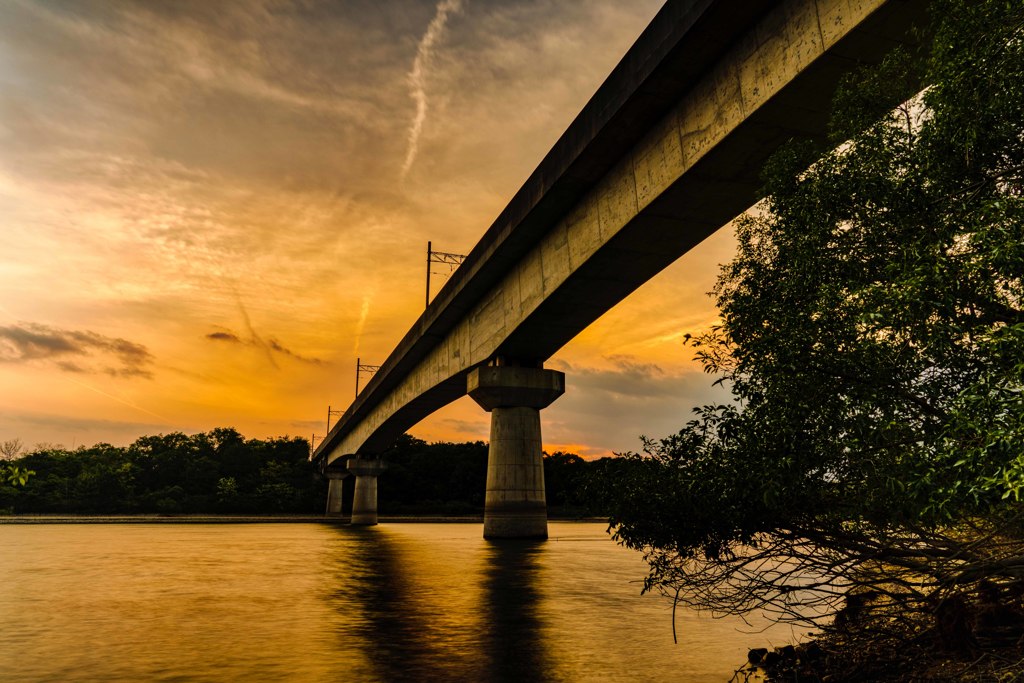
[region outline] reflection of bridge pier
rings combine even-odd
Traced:
[[[545,638],[545,629],[540,613],[541,594],[540,559],[544,544],[537,541],[524,539],[491,542],[487,550],[483,576],[483,599],[482,610],[486,629],[482,643],[486,654],[488,671],[479,680],[536,681],[553,680],[552,667]]]
[[[313,454],[329,463],[341,457],[379,455],[414,424],[466,394],[472,379],[500,367],[500,359],[528,359],[535,369],[617,303],[757,201],[762,164],[783,144],[794,137],[824,138],[833,91],[845,74],[863,64],[876,63],[895,46],[915,44],[914,23],[926,19],[926,0],[705,0],[669,0],[451,277]],[[488,494],[492,530],[513,529],[513,535],[543,535],[540,524],[543,501],[527,443],[540,437],[530,402],[497,406],[477,399],[492,415],[492,441],[512,434],[510,442],[491,446]]]
[[[439,525],[426,525],[424,532],[398,532],[388,527],[335,527],[328,532],[335,536],[333,555],[326,564],[335,570],[321,585],[326,603],[335,609],[335,643],[340,653],[335,677],[340,680],[371,681],[529,681],[562,680],[551,675],[558,663],[551,660],[551,646],[545,642],[551,630],[543,618],[544,580],[541,560],[546,544],[538,540],[468,541],[464,534],[452,534]]]
[[[403,555],[401,544],[381,528],[370,529],[341,527],[335,530],[340,538],[358,538],[358,542],[345,544],[345,554],[336,560],[339,571],[335,585],[328,587],[331,603],[337,606],[340,622],[345,626],[336,634],[345,647],[358,655],[339,663],[338,680],[373,680],[390,681],[413,680],[449,680],[443,663],[439,663],[435,653],[436,637],[428,616],[412,597],[413,590],[409,573],[409,559]]]

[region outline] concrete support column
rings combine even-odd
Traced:
[[[343,489],[344,479],[349,476],[349,472],[335,471],[328,470],[325,475],[329,480],[329,484],[326,511],[326,517],[341,517],[343,504]]]
[[[354,525],[374,525],[378,524],[377,503],[377,478],[385,469],[385,465],[380,459],[358,458],[350,459],[347,465],[348,471],[356,476],[352,513],[350,523]]]
[[[541,432],[539,411],[550,404],[564,392],[564,373],[535,367],[496,365],[474,369],[469,375],[467,385],[469,395],[491,415],[490,439],[485,499],[484,538],[547,538],[546,503]]]

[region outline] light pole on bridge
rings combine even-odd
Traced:
[[[361,374],[372,374],[377,372],[381,366],[377,365],[361,364],[361,358],[357,357],[355,381],[355,397],[358,399],[360,378]]]
[[[429,307],[430,299],[430,287],[431,263],[448,264],[450,268],[448,276],[465,260],[466,256],[459,254],[435,251],[432,250],[432,243],[428,240],[427,251],[426,274],[426,286],[425,307]]]
[[[339,417],[343,415],[344,411],[340,410],[333,410],[329,404],[328,408],[327,423],[327,433],[330,434],[331,417]]]
[[[317,442],[322,440],[326,437],[319,436],[313,433],[310,440],[310,458],[315,450]]]

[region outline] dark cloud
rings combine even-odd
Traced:
[[[613,366],[608,368],[575,367],[566,362],[555,362],[552,367],[561,370],[567,374],[567,382],[585,386],[589,393],[599,392],[603,395],[609,395],[636,400],[644,400],[675,395],[678,391],[679,378],[668,374],[657,364],[639,361],[631,356],[621,355],[613,355],[606,358]]]
[[[56,364],[58,368],[66,372],[77,373],[82,373],[86,372],[83,367],[73,362],[69,361],[58,361]]]
[[[693,408],[705,404],[730,401],[726,388],[713,386],[716,377],[708,375],[697,369],[680,372],[669,372],[652,363],[646,363],[629,356],[610,356],[611,367],[597,368],[571,365],[565,362],[551,362],[550,367],[566,372],[566,393],[541,415],[545,421],[544,442],[563,443],[602,444],[607,451],[637,451],[642,447],[640,435],[659,438],[674,434],[693,418]]]
[[[487,440],[489,437],[489,416],[481,410],[480,417],[477,421],[449,418],[440,421],[439,423],[455,434],[457,439],[478,440]]]
[[[134,377],[151,378],[152,374],[150,371],[139,367],[115,367],[107,366],[102,369],[102,372],[113,377],[133,378]]]
[[[0,363],[51,362],[59,369],[66,372],[96,374],[101,373],[119,377],[152,377],[151,366],[155,359],[145,346],[125,339],[110,337],[91,331],[68,330],[35,323],[21,323],[16,325],[0,326]]]
[[[282,354],[301,362],[317,365],[321,365],[326,362],[322,360],[314,357],[309,357],[301,355],[283,346],[275,338],[270,338],[267,342],[271,350]]]
[[[79,354],[85,352],[68,337],[67,333],[40,325],[25,325],[0,327],[0,339],[4,344],[0,349],[0,359],[6,362],[13,362],[52,357],[67,354]]]
[[[234,333],[217,331],[206,335],[207,339],[218,341],[222,341],[236,343],[242,343],[242,340],[236,335]]]
[[[265,340],[258,335],[248,322],[248,317],[244,316],[250,332],[249,340],[244,340],[232,331],[217,331],[206,334],[205,338],[214,341],[251,346],[264,350],[268,355],[268,359],[275,368],[277,367],[270,352],[280,354],[301,362],[316,365],[323,365],[328,363],[321,359],[300,354],[286,347],[274,337]]]

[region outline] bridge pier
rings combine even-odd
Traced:
[[[329,470],[324,473],[329,482],[326,511],[325,515],[328,517],[341,517],[343,504],[343,489],[344,479],[351,475],[346,471]]]
[[[378,524],[377,501],[377,478],[386,468],[384,463],[379,459],[360,458],[356,457],[348,461],[347,466],[348,471],[356,476],[352,513],[350,521],[351,525],[374,525]]]
[[[539,411],[549,405],[564,392],[564,373],[537,367],[522,367],[507,365],[500,359],[496,365],[477,368],[470,373],[467,380],[468,393],[483,409],[491,413],[491,422],[484,518],[484,538],[547,538],[546,504],[541,432]]]

